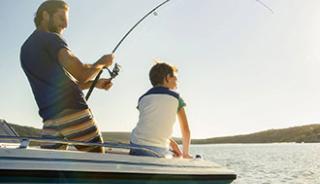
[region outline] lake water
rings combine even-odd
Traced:
[[[232,184],[320,184],[320,144],[306,144],[284,143],[278,143],[276,144],[228,144],[206,145],[193,145],[190,151],[194,154],[201,154],[206,159],[217,163],[235,171],[237,175],[237,179]]]

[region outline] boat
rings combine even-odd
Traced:
[[[228,184],[233,182],[236,178],[236,173],[215,163],[207,161],[199,157],[192,159],[170,158],[158,158],[128,155],[129,149],[133,147],[128,144],[112,142],[106,142],[102,144],[60,140],[46,139],[35,137],[22,137],[14,135],[0,135],[0,183],[83,183],[132,184],[205,184]],[[71,146],[77,145],[96,146],[103,146],[107,148],[106,154],[98,153],[91,153],[72,150],[56,150],[42,149],[37,146],[31,146],[36,143],[38,145],[43,142],[62,143]],[[9,127],[6,132],[10,131]]]

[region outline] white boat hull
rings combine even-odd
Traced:
[[[85,183],[111,183],[115,184],[122,183],[177,183],[185,184],[192,183],[201,183],[199,184],[214,183],[218,184],[231,183],[237,176],[231,171],[211,162],[205,161],[201,159],[183,159],[175,158],[171,159],[136,156],[132,156],[127,154],[110,153],[104,154],[90,153],[75,151],[66,151],[38,149],[0,148],[0,183]]]

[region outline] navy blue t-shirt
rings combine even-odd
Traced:
[[[68,48],[66,43],[58,34],[54,33],[46,32],[35,30],[25,42],[22,46],[20,55],[21,65],[28,79],[38,106],[40,116],[45,120],[53,118],[60,112],[66,109],[78,109],[80,110],[88,108],[82,92],[78,85],[72,80],[70,78],[58,60],[58,53],[61,48]]]

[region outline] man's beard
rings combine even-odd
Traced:
[[[48,28],[49,32],[53,32],[56,33],[61,34],[61,30],[59,30],[58,26],[55,26],[53,22],[52,18],[49,19]]]

